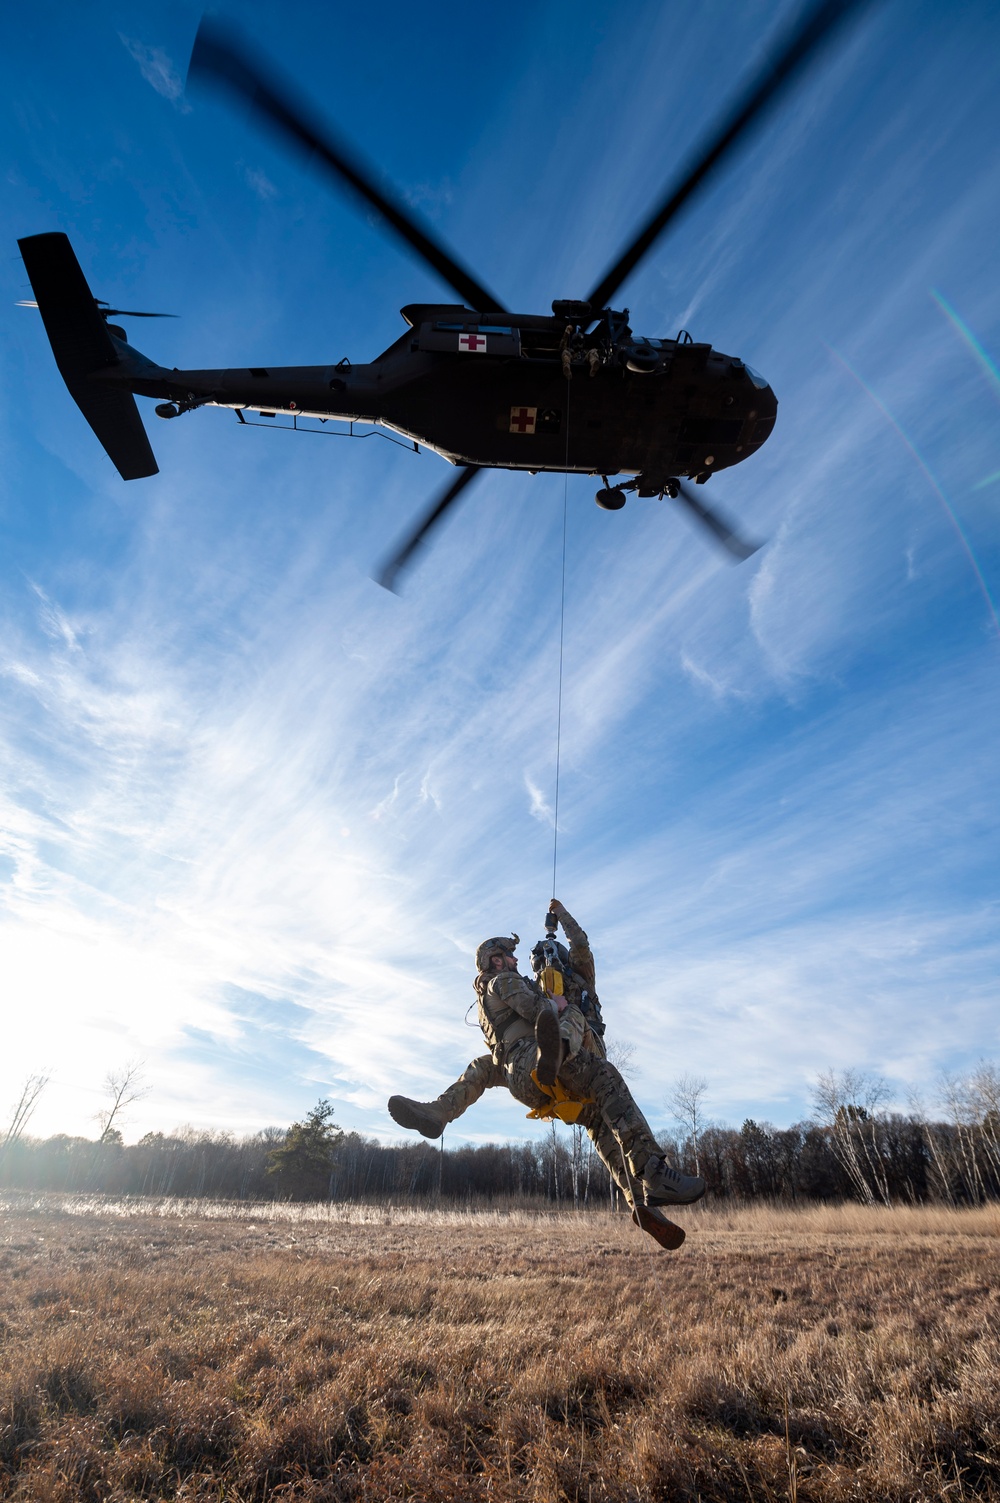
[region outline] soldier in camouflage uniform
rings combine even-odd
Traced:
[[[498,937],[484,942],[477,950],[479,1019],[492,1053],[473,1062],[460,1079],[433,1103],[418,1103],[394,1096],[389,1109],[397,1122],[427,1132],[425,1124],[438,1127],[435,1136],[490,1086],[505,1084],[517,1100],[536,1111],[549,1108],[553,1096],[542,1087],[560,1084],[574,1099],[586,1102],[577,1120],[586,1128],[598,1153],[629,1204],[651,1207],[695,1201],[705,1193],[701,1178],[681,1175],[670,1169],[620,1073],[607,1061],[597,1028],[591,1027],[584,1009],[595,977],[587,937],[563,907],[554,900],[552,907],[570,940],[569,967],[579,981],[567,977],[566,995],[553,999],[517,972],[515,953],[517,938]]]
[[[508,1084],[504,1071],[491,1054],[484,1054],[471,1061],[462,1075],[433,1101],[422,1102],[396,1095],[389,1098],[388,1107],[391,1116],[399,1125],[433,1139],[439,1138],[447,1125],[456,1120],[482,1097],[486,1090]],[[564,966],[564,988],[567,1001],[576,1004],[590,1030],[587,1046],[604,1056],[603,1036],[605,1029],[595,988],[595,963],[586,933],[560,901],[553,899],[548,906],[564,930],[569,948],[559,944],[560,957]],[[584,1036],[575,1013],[562,1020],[574,1053],[579,1048]],[[531,952],[532,967],[537,976],[543,966],[540,943]]]

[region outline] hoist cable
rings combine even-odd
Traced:
[[[556,734],[556,751],[553,828],[552,897],[556,897],[556,881],[558,850],[558,829],[561,741],[562,699],[563,690],[566,571],[568,519],[569,434],[570,400],[570,380],[566,379],[566,420],[564,462],[564,481],[560,607]]]
[[[557,706],[553,844],[552,897],[556,897],[556,878],[558,847],[558,829],[562,703],[564,652],[565,598],[568,504],[568,473],[564,478],[564,491],[561,582]]]

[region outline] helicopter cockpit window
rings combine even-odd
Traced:
[[[760,390],[767,390],[769,384],[765,378],[748,365],[744,365],[744,369],[755,387]]]

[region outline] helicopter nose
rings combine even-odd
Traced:
[[[753,388],[752,398],[754,413],[757,419],[752,438],[752,442],[759,444],[769,435],[774,425],[778,404],[777,398],[766,378],[747,364],[744,368],[745,376]]]
[[[744,371],[746,376],[754,387],[761,392],[770,392],[773,398],[773,393],[766,378],[749,365],[744,364]]]
[[[749,437],[749,447],[752,451],[764,443],[770,435],[775,425],[778,404],[776,396],[768,383],[757,372],[749,373],[755,389],[753,395],[754,409],[748,415],[754,419]]]

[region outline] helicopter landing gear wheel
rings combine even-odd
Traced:
[[[621,509],[626,503],[626,495],[620,487],[606,487],[597,492],[595,498],[596,503],[601,509],[612,511]]]

